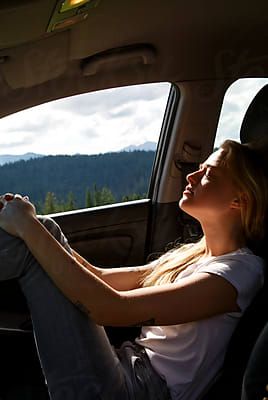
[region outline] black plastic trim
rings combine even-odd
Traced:
[[[162,124],[160,136],[152,169],[148,193],[148,197],[152,199],[154,194],[158,192],[160,182],[156,178],[160,171],[160,176],[165,162],[170,139],[175,119],[180,98],[180,92],[178,87],[172,84],[169,95],[165,112]]]

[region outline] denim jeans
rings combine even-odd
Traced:
[[[268,383],[268,323],[267,323],[260,334],[252,351],[244,376],[242,392],[242,400],[261,400],[265,397],[268,397],[267,390],[266,392],[265,388]]]
[[[53,283],[32,255],[23,241],[8,234],[0,229],[0,280],[17,278],[27,301],[31,315],[35,340],[40,361],[51,400],[87,400],[91,399],[116,400],[152,399],[166,400],[170,397],[165,381],[154,371],[144,350],[141,346],[126,341],[120,349],[114,349],[111,345],[104,329],[83,313],[64,296]],[[56,223],[52,219],[40,217],[42,223],[68,251],[72,252],[66,239]]]

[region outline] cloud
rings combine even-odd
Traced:
[[[134,113],[135,115],[135,109],[133,109],[133,107],[129,105],[130,106],[124,106],[109,110],[106,113],[107,117],[112,118],[121,118],[126,117],[130,118]]]
[[[84,127],[80,127],[78,135],[81,135],[85,137],[90,140],[92,140],[100,136],[100,133],[95,129],[89,126],[82,126]]]
[[[5,149],[10,149],[33,144],[34,141],[32,137],[28,136],[29,137],[25,137],[20,140],[19,140],[12,142],[0,142],[0,150]]]
[[[153,120],[157,120],[160,127],[161,109],[164,111],[170,84],[148,84],[114,89],[76,96],[44,104],[1,119],[1,130],[4,135],[8,135],[10,142],[5,141],[0,153],[9,149],[13,154],[30,151],[46,154],[61,154],[86,153],[91,154],[109,151],[115,151],[131,144],[139,144],[143,141],[152,140],[157,142],[157,130],[150,129]]]
[[[100,112],[109,112],[111,110],[121,106],[126,107],[127,104],[139,101],[151,101],[165,95],[171,84],[166,83],[156,84],[138,85],[126,87],[103,90],[92,93],[69,97],[64,102],[58,101],[54,102],[53,107],[54,110],[68,111],[78,115],[91,115]]]
[[[17,134],[19,132],[31,132],[35,133],[40,132],[44,132],[48,127],[47,123],[43,122],[36,123],[32,122],[25,122],[17,126],[7,126],[5,129],[5,131],[12,134],[13,133]]]
[[[53,129],[62,123],[57,113],[53,113],[45,107],[39,106],[37,107],[22,111],[4,118],[2,119],[1,124],[1,130],[7,133],[13,134],[14,133],[16,134],[22,132],[42,133],[46,133],[49,129]]]

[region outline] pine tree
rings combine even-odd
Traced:
[[[93,188],[93,196],[92,194],[93,200],[93,205],[94,207],[97,206],[101,205],[101,195],[100,191],[97,187],[96,183],[94,183]]]
[[[122,202],[132,201],[141,199],[146,197],[145,195],[143,196],[139,194],[135,193],[131,194],[122,196]]]
[[[70,211],[75,209],[76,208],[75,199],[73,192],[69,192],[67,196],[67,200],[64,207],[65,211]]]
[[[103,205],[112,204],[116,202],[115,198],[112,192],[109,188],[105,187],[103,187],[100,192],[100,205]]]
[[[92,195],[89,189],[89,188],[86,189],[85,200],[85,207],[88,208],[93,207],[93,204]]]
[[[47,192],[44,203],[43,210],[43,214],[48,214],[53,213],[57,211],[57,200],[55,194],[52,192]]]
[[[37,214],[41,214],[43,213],[44,205],[42,201],[37,201],[36,203],[35,201],[35,206]]]

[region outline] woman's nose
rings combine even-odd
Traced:
[[[187,182],[189,182],[191,184],[196,184],[200,178],[200,171],[198,170],[199,171],[195,171],[187,175],[186,178]]]

